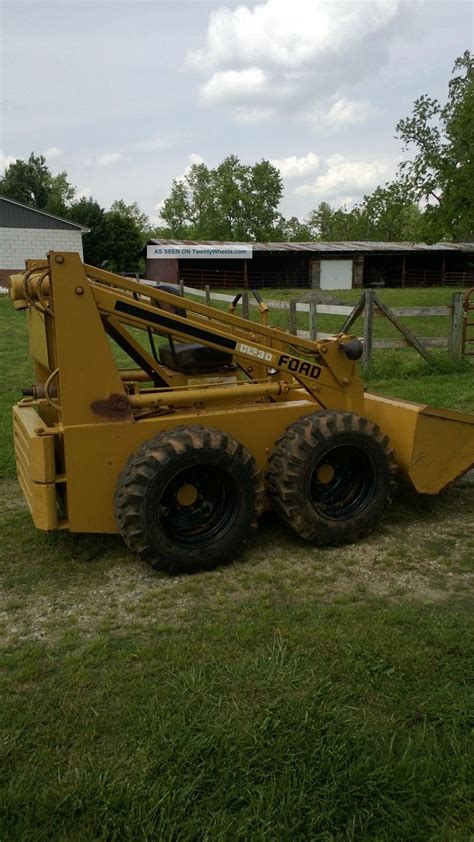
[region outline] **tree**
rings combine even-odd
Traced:
[[[108,257],[107,251],[105,217],[105,211],[92,197],[88,198],[84,197],[72,204],[68,212],[68,217],[73,221],[81,224],[89,228],[90,232],[84,235],[83,242],[84,259],[86,263],[97,266],[101,266]]]
[[[110,212],[117,213],[122,217],[133,221],[145,240],[149,237],[151,230],[150,220],[147,215],[140,208],[136,202],[127,205],[124,200],[120,199],[114,201],[110,208]]]
[[[114,202],[109,211],[105,211],[93,198],[82,198],[71,206],[68,215],[70,219],[88,227],[91,231],[83,237],[84,261],[96,266],[102,266],[118,272],[134,272],[141,268],[141,252],[144,244],[141,231],[138,226],[135,211],[136,205],[128,206],[121,200]]]
[[[180,194],[182,198],[182,210],[186,208],[194,235],[202,239],[211,239],[216,237],[219,224],[217,199],[215,194],[213,174],[203,162],[191,167],[187,180],[187,185],[192,197],[192,206],[187,195]]]
[[[244,201],[247,206],[247,229],[256,240],[264,240],[272,236],[279,216],[277,211],[283,192],[283,185],[280,172],[269,161],[263,160],[249,168],[247,175],[249,192],[246,194],[244,184]]]
[[[413,192],[407,183],[401,180],[376,188],[371,194],[364,196],[362,202],[349,211],[345,206],[334,210],[327,202],[322,202],[316,210],[310,215],[309,224],[316,237],[321,240],[388,241],[416,241],[422,238],[424,227],[424,216],[414,198]]]
[[[345,205],[337,209],[332,208],[327,202],[321,202],[317,209],[310,214],[308,221],[315,238],[324,241],[359,240],[364,238],[365,234],[365,225],[358,208],[348,211]]]
[[[38,209],[61,216],[65,216],[75,194],[75,189],[68,181],[67,173],[63,171],[54,177],[46,164],[46,160],[43,155],[35,156],[32,151],[27,161],[18,159],[7,167],[4,175],[0,180],[0,194]]]
[[[409,184],[404,181],[395,181],[390,183],[386,183],[384,187],[378,187],[370,194],[364,197],[362,203],[355,208],[362,228],[365,229],[365,239],[379,241],[416,241],[420,239],[423,228],[423,214],[418,205],[414,200],[414,196]]]
[[[278,207],[282,194],[282,181],[279,171],[268,161],[263,160],[251,166],[242,164],[237,156],[229,155],[215,169],[209,169],[204,163],[194,164],[183,178],[173,181],[170,196],[164,201],[161,216],[169,227],[173,237],[220,240],[271,239],[277,230],[280,217]]]
[[[183,180],[173,180],[170,196],[164,200],[160,215],[163,220],[168,223],[172,237],[183,238],[189,235],[191,209],[188,197],[188,187]]]
[[[109,269],[116,272],[135,272],[141,267],[141,253],[143,244],[140,232],[134,220],[114,210],[110,210],[105,213],[102,228],[103,248],[106,255],[105,262]]]
[[[308,223],[300,221],[296,216],[292,216],[290,219],[286,219],[282,216],[277,226],[275,239],[287,242],[308,242],[314,239],[314,233],[311,227]]]
[[[415,101],[411,117],[400,120],[397,126],[398,136],[402,139],[405,151],[415,150],[415,156],[401,164],[401,171],[416,199],[428,203],[426,216],[427,230],[432,239],[471,240],[474,235],[474,58],[467,50],[454,64],[453,73],[460,71],[449,83],[447,101],[444,105],[424,94]]]

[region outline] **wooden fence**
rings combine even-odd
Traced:
[[[316,298],[304,301],[294,298],[287,301],[269,300],[265,302],[270,310],[286,311],[288,327],[291,334],[311,339],[325,339],[339,332],[348,332],[358,318],[363,318],[364,326],[362,339],[364,343],[363,365],[367,368],[370,364],[374,350],[413,348],[426,359],[430,359],[429,348],[445,348],[451,357],[458,358],[462,355],[463,320],[464,316],[463,304],[464,294],[459,292],[452,295],[451,304],[446,306],[388,307],[373,289],[366,289],[355,306],[319,303]],[[418,337],[400,320],[412,317],[449,317],[449,329],[445,337]],[[211,307],[213,302],[222,302],[231,303],[235,296],[224,293],[217,293],[208,285],[202,290],[187,286],[181,281],[179,287],[182,295],[186,294],[204,298],[207,305]],[[399,338],[382,338],[374,337],[374,318],[385,318],[395,327],[400,336]],[[317,324],[319,315],[334,316],[341,316],[344,320],[338,330],[328,333],[318,331]],[[258,307],[258,302],[248,290],[242,290],[241,295],[242,316],[249,319],[251,307]],[[308,330],[298,329],[297,321],[299,313],[307,314]]]

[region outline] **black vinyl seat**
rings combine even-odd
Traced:
[[[232,356],[224,352],[196,343],[177,343],[169,336],[169,344],[161,346],[159,350],[159,356],[162,364],[172,369],[183,372],[203,373],[232,365]],[[156,302],[159,309],[168,310],[181,317],[186,318],[186,312],[184,308],[168,304],[164,305]],[[176,287],[165,283],[157,283],[156,288],[176,295],[180,294]]]
[[[174,342],[173,346],[167,345],[160,346],[159,352],[160,360],[162,364],[172,369],[184,372],[195,372],[197,373],[215,370],[232,364],[232,356],[222,351],[196,343],[178,343]]]

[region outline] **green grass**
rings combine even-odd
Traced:
[[[240,562],[207,573],[172,578],[157,574],[129,556],[119,537],[36,532],[13,479],[9,407],[32,380],[23,316],[0,297],[0,443],[0,540],[2,560],[4,663],[2,682],[3,770],[0,827],[1,842],[121,840],[230,840],[408,841],[454,842],[473,838],[472,747],[469,742],[473,711],[469,672],[473,653],[472,588],[474,548],[474,482],[468,476],[438,498],[424,498],[401,491],[379,529],[368,539],[350,547],[318,549],[299,541],[269,515],[262,521],[256,541]],[[440,353],[429,366],[408,351],[377,353],[368,385],[376,391],[474,410],[471,364],[454,364]]]
[[[474,411],[474,363],[466,358],[459,360],[452,360],[443,352],[434,349],[431,354],[431,359],[428,363],[413,350],[403,350],[381,351],[375,353],[373,362],[365,378],[369,389],[377,393],[427,404],[471,412]]]
[[[110,635],[104,632],[87,642],[74,635],[55,648],[35,641],[9,653],[8,700],[3,712],[10,725],[7,743],[10,783],[4,801],[3,839],[210,839],[388,839],[468,839],[470,805],[468,737],[470,697],[464,670],[467,646],[459,653],[459,641],[469,635],[468,613],[416,607],[390,608],[376,603],[370,606],[371,620],[367,622],[367,606],[320,606],[308,601],[304,607],[253,605],[253,609],[173,632],[157,623],[150,631]]]

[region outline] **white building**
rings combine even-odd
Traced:
[[[79,224],[36,209],[6,197],[0,196],[0,287],[7,285],[9,275],[24,270],[26,259],[44,259],[49,250],[60,250],[78,252],[83,257],[82,236],[90,230]]]

